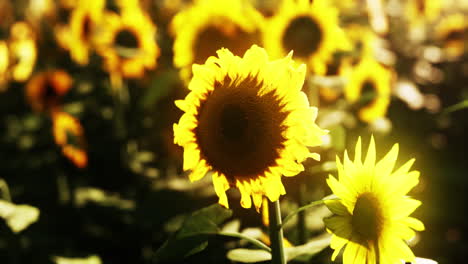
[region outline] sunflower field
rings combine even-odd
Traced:
[[[75,264],[182,263],[438,264],[468,263],[467,179],[468,119],[468,0],[0,0],[0,264]]]

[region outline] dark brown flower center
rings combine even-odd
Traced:
[[[294,50],[294,57],[300,57],[305,58],[309,56],[318,50],[320,46],[323,39],[323,34],[322,30],[319,25],[314,19],[309,16],[300,16],[293,19],[287,27],[284,33],[282,40],[283,45],[286,51]]]
[[[114,41],[115,45],[125,48],[130,48],[135,49],[139,47],[139,42],[135,32],[129,29],[121,29],[116,35]]]
[[[359,101],[357,102],[356,107],[358,109],[366,107],[372,104],[372,102],[376,99],[378,95],[377,93],[377,89],[375,81],[371,80],[366,80],[362,85]]]
[[[89,15],[85,15],[84,19],[83,17],[82,25],[81,38],[84,42],[88,42],[90,39],[91,33],[92,23],[91,19]]]
[[[383,225],[383,218],[379,202],[375,196],[371,193],[364,193],[359,196],[357,200],[353,211],[352,220],[352,224],[353,230],[359,234],[364,241],[376,241],[380,235]]]
[[[236,55],[241,56],[244,54],[247,49],[257,42],[258,38],[258,34],[246,32],[236,25],[229,25],[224,28],[220,28],[213,25],[209,25],[200,31],[195,39],[193,47],[194,59],[194,63],[203,64],[208,57],[215,55],[217,50],[224,47],[228,49]],[[229,24],[230,22],[225,22]]]
[[[196,138],[201,151],[202,156],[214,170],[222,173],[230,179],[247,179],[256,177],[263,174],[276,164],[276,160],[279,156],[279,151],[283,148],[285,139],[281,136],[285,128],[282,124],[288,113],[282,112],[283,107],[273,91],[259,96],[258,92],[264,84],[253,76],[242,79],[238,78],[233,80],[227,75],[222,82],[214,82],[215,88],[199,106],[198,125],[195,129]]]

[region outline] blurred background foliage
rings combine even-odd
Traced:
[[[187,94],[187,68],[173,63],[177,33],[171,32],[169,25],[176,14],[195,5],[189,0],[110,0],[104,1],[0,0],[0,199],[0,258],[2,263],[152,263],[158,250],[178,229],[192,212],[215,203],[217,199],[208,176],[192,184],[182,170],[182,149],[173,144],[172,126],[182,114],[173,103]],[[415,169],[421,170],[421,181],[412,194],[424,203],[414,215],[425,223],[426,229],[411,242],[417,256],[434,259],[440,263],[464,263],[468,257],[468,230],[466,194],[468,164],[466,159],[468,119],[464,108],[456,109],[448,107],[468,101],[467,22],[468,4],[463,0],[440,1],[436,0],[359,0],[338,1],[328,0],[339,13],[335,22],[347,35],[352,47],[344,50],[335,49],[326,62],[325,72],[310,72],[304,87],[311,103],[319,107],[318,125],[331,131],[319,151],[323,157],[321,162],[307,161],[305,171],[296,177],[283,179],[288,194],[281,199],[283,215],[309,202],[320,199],[330,193],[324,180],[328,173],[334,173],[334,157],[353,145],[359,135],[366,139],[373,133],[380,150],[384,151],[396,142],[400,143],[400,161],[416,157]],[[378,63],[391,72],[389,103],[383,114],[371,120],[363,120],[358,111],[376,99],[374,92],[358,91],[358,101],[349,100],[345,87],[351,78],[342,67],[342,59],[352,71],[369,45]],[[91,11],[101,2],[101,10],[123,17],[124,10],[137,9],[129,17],[142,32],[107,45],[89,44],[73,38],[73,17],[88,4]],[[206,249],[177,262],[186,263],[230,263],[242,252],[228,251],[246,245],[244,240],[225,236],[209,236]],[[325,229],[321,219],[330,213],[324,207],[317,207],[300,214],[285,226],[286,239],[293,245],[302,244]],[[232,210],[218,221],[220,225],[268,243],[261,215],[253,210],[242,209],[238,202],[231,202]],[[282,1],[239,1],[242,5],[253,5],[265,21],[272,21]],[[294,261],[310,263],[331,263],[329,248],[312,257],[299,258]],[[143,68],[123,68],[127,58],[138,58]],[[90,22],[82,21],[82,33],[87,34],[95,15],[91,15]],[[111,26],[104,26],[96,37],[104,41]],[[239,201],[238,191],[229,190],[229,200]],[[74,49],[81,44],[89,49],[85,55]],[[124,46],[136,40],[148,46]],[[366,35],[371,34],[372,44],[367,43]],[[143,49],[143,57],[133,54]]]

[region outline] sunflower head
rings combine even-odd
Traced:
[[[0,40],[0,91],[3,91],[8,78],[8,67],[10,62],[9,61],[9,55],[8,46],[6,41]]]
[[[334,194],[339,197],[339,200],[327,200],[326,205],[335,214],[325,220],[327,230],[333,234],[330,248],[335,249],[331,259],[334,260],[342,248],[346,245],[343,257],[343,264],[356,263],[401,263],[402,260],[412,262],[415,257],[405,241],[411,239],[415,234],[414,230],[421,231],[425,228],[421,222],[409,215],[422,203],[405,195],[419,182],[419,171],[409,171],[415,159],[411,160],[393,172],[398,153],[398,143],[394,146],[382,160],[376,162],[376,153],[374,140],[372,136],[368,152],[363,163],[361,159],[361,142],[360,137],[356,145],[355,158],[352,162],[345,151],[344,164],[337,156],[338,179],[330,175],[327,182]]]
[[[41,112],[45,111],[54,110],[60,103],[61,98],[68,92],[72,85],[72,79],[69,74],[61,70],[54,70],[36,74],[32,78],[28,83],[26,87],[26,95],[29,102],[34,110]]]
[[[442,44],[444,50],[447,55],[451,57],[457,57],[461,55],[465,52],[466,48],[466,44],[468,41],[468,22],[465,14],[460,13],[456,13],[442,19],[436,26],[434,32],[435,39]]]
[[[185,112],[178,123],[174,125],[174,142],[184,148],[184,170],[190,170],[190,181],[196,181],[203,177],[208,171],[212,171],[213,183],[221,205],[229,207],[225,191],[231,187],[237,187],[241,193],[241,205],[246,208],[251,208],[251,196],[258,211],[262,203],[262,197],[266,196],[272,201],[276,201],[285,191],[281,181],[281,175],[294,176],[304,169],[301,163],[308,157],[319,158],[318,154],[309,152],[308,146],[317,146],[321,144],[321,138],[326,132],[320,129],[314,122],[317,115],[317,108],[310,107],[306,96],[301,91],[305,76],[305,64],[295,68],[291,55],[279,60],[270,61],[265,51],[254,44],[242,58],[234,55],[227,49],[218,50],[217,57],[210,57],[204,65],[193,65],[193,77],[189,85],[190,92],[185,99],[176,102],[177,106]]]
[[[227,48],[236,55],[241,56],[253,44],[259,44],[259,33],[263,19],[260,13],[251,6],[250,2],[233,0],[220,1],[216,0],[199,0],[189,7],[177,13],[171,22],[171,32],[175,35],[174,48],[174,62],[175,66],[182,69],[181,76],[185,79],[189,79],[190,75],[190,68],[193,63],[201,64],[205,62],[208,57],[216,55],[216,51],[221,48]]]
[[[440,15],[442,7],[442,0],[413,0],[411,1],[407,1],[405,7],[406,17],[411,25],[417,26],[426,21],[429,22],[433,21]]]
[[[71,14],[70,23],[68,43],[66,45],[70,52],[72,59],[80,65],[87,65],[89,60],[89,53],[93,45],[92,40],[96,30],[96,27],[100,22],[103,12],[105,1],[103,0],[87,0],[83,1],[79,1],[78,5],[74,9]]]
[[[87,155],[85,149],[85,144],[83,132],[83,129],[79,121],[72,116],[64,112],[59,111],[55,111],[52,115],[53,123],[53,131],[54,137],[56,144],[60,146],[65,157],[66,157],[78,167],[81,168],[86,167],[87,163]]]
[[[140,8],[124,8],[120,15],[110,12],[105,13],[104,19],[99,36],[96,39],[97,52],[104,58],[106,70],[113,74],[118,74],[124,77],[135,78],[143,76],[145,69],[152,69],[156,67],[156,61],[160,54],[160,51],[156,41],[156,27],[148,16]]]
[[[10,34],[11,38],[9,45],[10,54],[12,58],[11,69],[11,73],[13,80],[20,82],[26,81],[31,74],[34,68],[36,60],[37,54],[35,38],[34,32],[30,25],[25,22],[17,22],[12,25]]]
[[[369,56],[365,56],[355,67],[348,75],[348,82],[345,87],[345,96],[348,101],[355,104],[354,107],[357,109],[359,118],[363,121],[370,123],[380,118],[385,116],[390,100],[391,94],[392,72],[383,66],[374,59]]]
[[[323,0],[318,0],[311,3],[307,0],[284,0],[281,6],[270,20],[264,25],[263,32],[265,48],[275,57],[280,57],[284,56],[293,50],[295,59],[307,63],[311,71],[317,74],[324,74],[326,69],[326,63],[331,59],[331,55],[337,50],[344,49],[349,49],[349,44],[346,39],[343,31],[339,28],[338,21],[338,13],[336,9]]]

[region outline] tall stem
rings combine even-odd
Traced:
[[[283,240],[283,232],[282,228],[280,207],[279,200],[273,202],[268,202],[269,211],[270,233],[270,237],[272,253],[272,264],[286,264],[286,260],[284,251]]]
[[[307,229],[306,231],[305,214],[305,209],[304,211],[300,211],[297,216],[298,216],[297,220],[298,236],[298,240],[299,244],[304,244],[306,241],[307,233],[306,235]],[[299,180],[303,180],[300,185],[299,188],[299,198],[298,196],[299,207],[301,207],[305,205],[305,199],[307,186],[306,185],[305,177],[301,177],[303,178]]]

